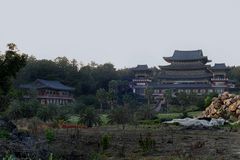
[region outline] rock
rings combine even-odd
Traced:
[[[237,110],[237,106],[236,103],[234,103],[230,105],[229,108],[231,112],[235,112]]]
[[[240,114],[240,109],[237,109],[236,111],[236,115],[239,116]]]
[[[227,93],[223,93],[220,97],[221,100],[223,101],[229,98],[229,94]]]
[[[223,101],[224,105],[229,106],[231,103],[231,99],[227,99]]]
[[[229,98],[235,98],[236,95],[234,94],[229,94],[229,96],[228,94]]]
[[[237,106],[240,106],[240,100],[237,100],[236,102]]]
[[[17,130],[17,128],[9,119],[5,118],[0,118],[0,130],[5,130],[9,132],[16,132]]]

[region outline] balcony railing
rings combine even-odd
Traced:
[[[212,81],[228,81],[230,79],[226,78],[211,78]]]
[[[149,79],[133,79],[133,82],[151,82],[151,80]]]
[[[37,98],[46,99],[73,99],[74,98],[73,95],[37,95]],[[32,97],[28,95],[24,95],[23,98],[24,98],[28,99]]]

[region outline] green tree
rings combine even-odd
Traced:
[[[106,102],[107,98],[107,93],[105,89],[101,88],[97,90],[96,95],[97,98],[100,104],[100,109],[102,112],[103,108],[103,104]]]
[[[176,96],[178,102],[180,105],[182,110],[183,116],[183,117],[187,117],[188,116],[187,113],[187,109],[186,111],[187,105],[191,104],[189,102],[189,97],[187,93],[185,92],[181,92],[176,94],[177,98]]]
[[[99,116],[95,111],[95,109],[91,107],[86,107],[88,108],[85,108],[83,112],[80,114],[81,119],[81,123],[82,122],[88,127],[93,127],[93,125],[99,125],[100,120]]]
[[[27,56],[28,55],[19,53],[15,44],[11,43],[7,45],[8,49],[5,53],[6,54],[0,54],[0,103],[0,111],[2,111],[6,109],[10,102],[11,95],[10,91],[12,90],[12,78],[15,78],[18,71],[26,65],[26,62]]]
[[[113,109],[110,114],[109,116],[111,123],[115,123],[116,124],[122,125],[122,128],[124,131],[126,124],[130,122],[132,117],[128,108],[126,107],[118,107],[114,109]]]
[[[109,87],[108,91],[107,96],[108,105],[109,103],[111,110],[113,110],[114,105],[116,105],[117,100],[118,86],[118,82],[116,80],[112,80],[111,82],[110,80],[108,87],[109,85],[108,89]]]

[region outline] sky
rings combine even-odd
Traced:
[[[225,62],[228,66],[240,65],[240,0],[0,0],[0,51],[6,50],[6,44],[11,42],[15,43],[22,52],[32,55],[39,59],[54,59],[59,56],[65,56],[70,59],[74,58],[84,64],[94,61],[99,64],[110,62],[114,64],[117,68],[134,67],[138,64],[147,64],[152,67],[166,64],[162,57],[165,56],[172,56],[174,50],[191,50],[202,49],[205,56],[207,56],[215,63]]]

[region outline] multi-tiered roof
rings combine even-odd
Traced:
[[[162,80],[184,80],[205,79],[209,79],[213,76],[209,70],[210,66],[205,64],[212,61],[208,60],[208,56],[203,56],[202,50],[186,51],[182,51],[176,50],[173,55],[174,56],[168,57],[163,57],[165,58],[163,59],[172,64],[165,66],[159,66],[161,70],[159,77]]]

